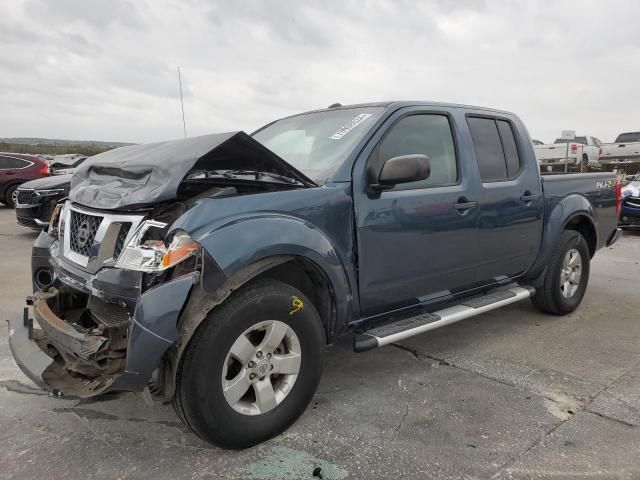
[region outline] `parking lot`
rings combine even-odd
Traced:
[[[527,301],[404,342],[363,354],[353,354],[348,343],[329,348],[322,383],[309,409],[287,433],[257,447],[239,452],[221,450],[205,444],[185,429],[169,405],[147,406],[139,394],[112,394],[93,400],[54,399],[33,386],[12,362],[7,342],[7,325],[0,328],[0,478],[207,478],[310,479],[315,468],[324,479],[361,478],[605,478],[640,478],[640,305],[640,234],[626,233],[616,245],[600,252],[593,262],[589,288],[581,308],[565,318],[540,315]],[[0,243],[3,252],[0,285],[0,318],[20,316],[25,296],[30,293],[29,254],[35,234],[15,226],[14,211],[0,205]]]

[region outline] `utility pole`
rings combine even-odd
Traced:
[[[184,136],[185,140],[187,137],[186,125],[184,109],[183,96],[182,90],[181,73],[179,65],[177,69],[178,70],[178,74],[179,88],[180,98],[182,113],[182,117]]]

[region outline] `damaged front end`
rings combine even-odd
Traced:
[[[147,386],[154,372],[162,379],[162,365],[172,359],[166,354],[177,341],[180,317],[193,286],[198,283],[206,271],[223,283],[224,277],[206,251],[184,231],[171,226],[201,198],[225,197],[309,186],[307,179],[248,136],[240,132],[144,146],[125,147],[88,159],[74,178],[69,200],[55,209],[48,233],[43,231],[34,244],[32,260],[34,295],[27,300],[33,314],[26,308],[23,318],[11,321],[9,341],[13,357],[26,375],[39,385],[58,395],[86,398],[112,390],[139,391]],[[234,157],[240,168],[234,171]]]
[[[179,315],[200,272],[200,251],[193,251],[179,264],[172,265],[162,271],[152,272],[126,270],[114,266],[101,268],[93,274],[75,268],[59,257],[50,256],[55,280],[52,286],[35,292],[27,301],[33,314],[25,307],[23,318],[9,322],[9,342],[13,357],[26,375],[39,385],[58,396],[89,397],[111,390],[141,391],[148,383],[153,372],[161,363],[162,356],[177,340]],[[57,252],[57,241],[51,244],[51,253]],[[165,254],[159,261],[169,256]]]
[[[29,372],[30,378],[42,386],[51,389],[56,396],[62,394],[80,397],[87,397],[104,391],[112,385],[116,375],[123,371],[125,366],[129,323],[129,318],[125,311],[113,312],[113,307],[97,306],[98,300],[91,297],[89,301],[81,294],[71,291],[60,291],[54,287],[46,292],[38,292],[28,300],[33,306],[33,318],[30,318],[26,307],[21,325],[10,324],[12,343],[12,352],[16,359],[21,359],[21,348],[28,344],[23,337],[33,340],[40,350],[30,349],[30,355],[23,360],[23,369]],[[22,345],[15,346],[15,336],[22,336]],[[99,315],[100,309],[111,312],[103,317]],[[34,329],[34,318],[37,325]]]

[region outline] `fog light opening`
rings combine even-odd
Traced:
[[[42,268],[37,270],[35,276],[35,282],[39,289],[44,289],[50,287],[53,283],[53,274],[51,269],[46,268]]]

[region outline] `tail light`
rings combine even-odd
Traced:
[[[48,164],[44,163],[43,163],[40,168],[39,171],[40,174],[45,176],[49,175],[49,168]]]
[[[622,196],[622,191],[621,193],[622,185],[620,180],[619,177],[616,181],[615,186],[616,208],[616,212],[619,216],[621,210]]]
[[[570,149],[572,153],[577,153],[578,150],[578,146],[575,144],[571,144],[571,145]]]
[[[602,156],[603,150],[602,148],[599,148],[598,154],[600,158]]]

